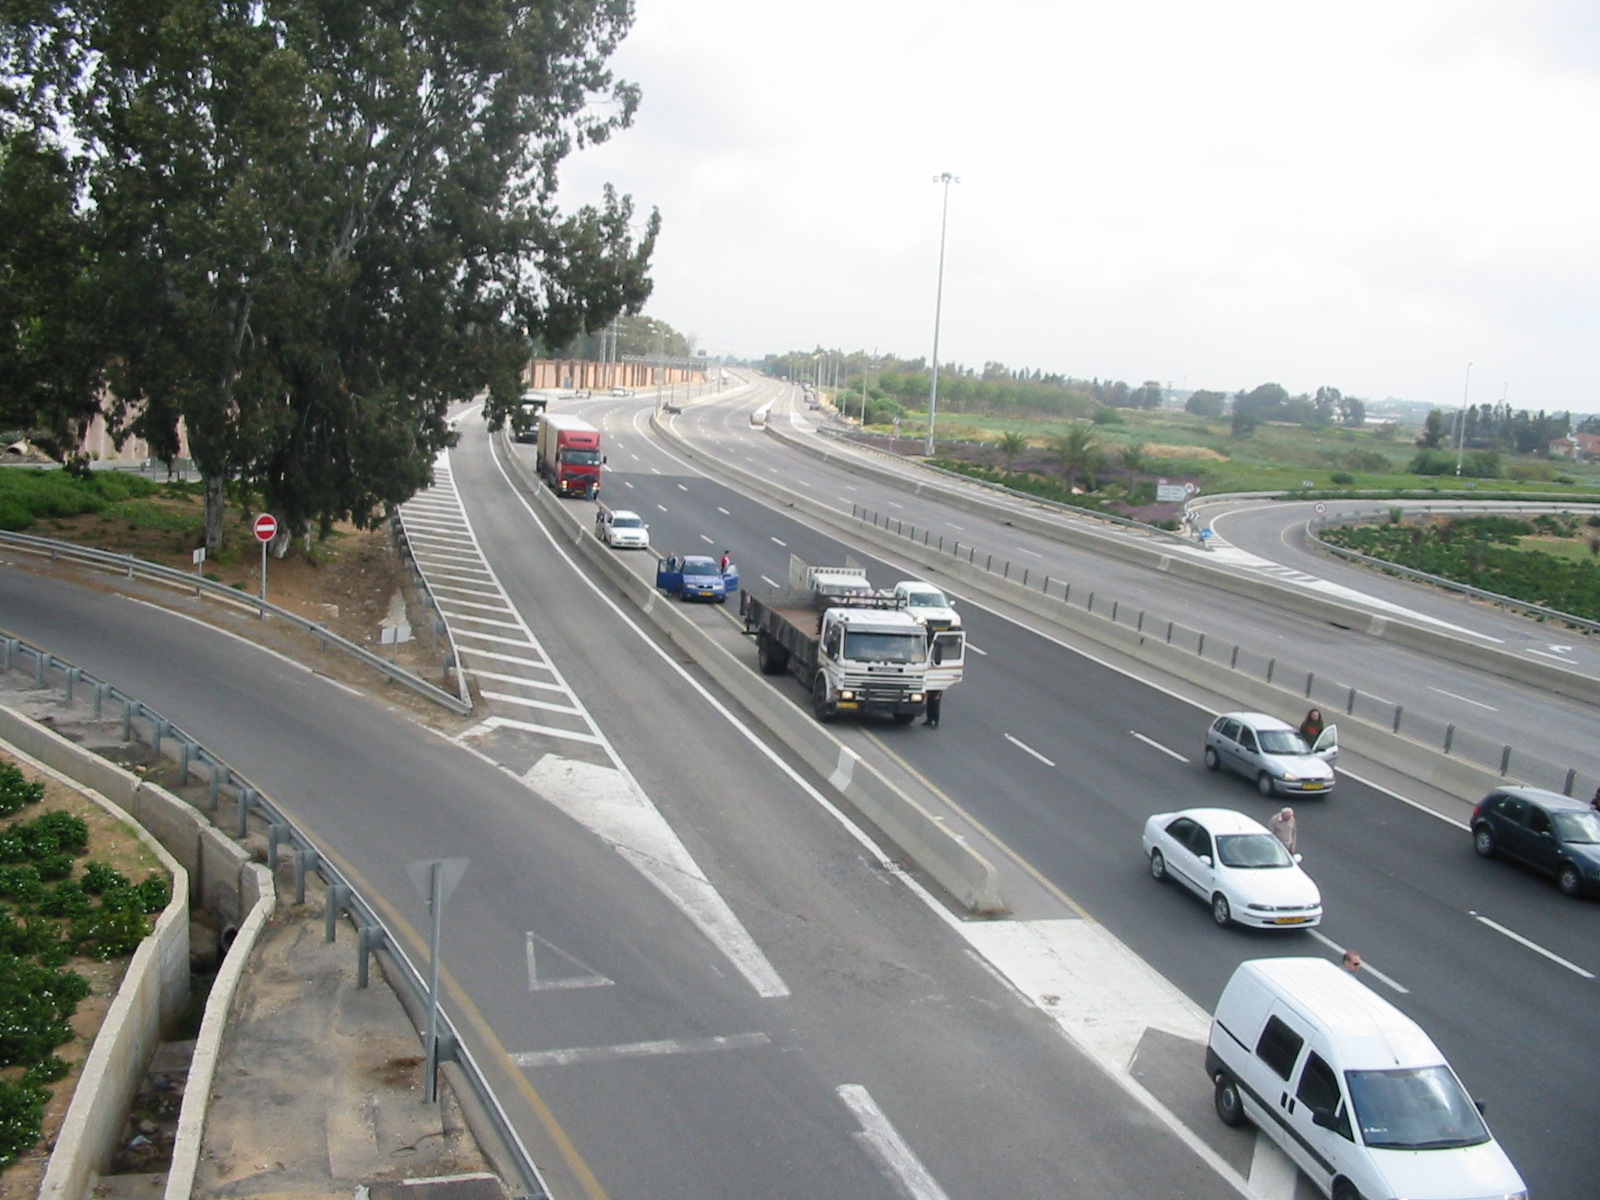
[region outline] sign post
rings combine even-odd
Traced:
[[[261,556],[260,599],[265,601],[267,597],[267,548],[278,532],[278,521],[271,513],[262,513],[255,518],[253,526],[255,536],[261,544]]]

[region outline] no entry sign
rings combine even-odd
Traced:
[[[254,532],[257,539],[262,542],[270,542],[275,537],[278,530],[278,521],[272,514],[264,513],[256,517],[254,523]]]

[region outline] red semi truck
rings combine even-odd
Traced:
[[[540,423],[538,434],[538,470],[541,477],[559,496],[585,496],[598,491],[602,463],[600,431],[588,422],[570,415],[546,413]]]

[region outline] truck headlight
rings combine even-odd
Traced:
[[[846,701],[850,701],[855,699],[855,693],[851,690],[842,688],[838,694],[838,699]]]
[[[913,703],[920,703],[925,699],[924,694],[920,692],[911,692],[908,697],[909,701]]]

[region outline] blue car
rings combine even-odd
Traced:
[[[1517,860],[1553,878],[1561,892],[1571,897],[1600,893],[1600,814],[1583,802],[1564,795],[1537,788],[1507,786],[1492,791],[1475,808],[1470,822],[1476,852],[1487,859],[1498,855]]]
[[[692,555],[683,556],[671,555],[658,563],[655,586],[670,595],[676,595],[681,600],[703,600],[725,603],[728,595],[737,592],[739,583],[737,568],[731,564],[726,572],[722,571],[717,560],[708,556]]]

